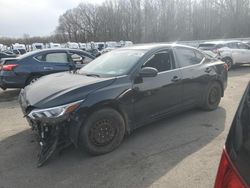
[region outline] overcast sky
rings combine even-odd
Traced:
[[[22,37],[24,33],[28,34],[31,36],[46,36],[51,34],[55,29],[58,23],[58,17],[62,14],[68,9],[76,7],[80,2],[88,2],[100,4],[105,0],[0,0],[0,36],[5,37]]]

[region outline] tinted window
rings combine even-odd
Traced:
[[[68,58],[67,53],[49,53],[51,54],[47,54],[45,57],[45,61],[47,62],[60,63],[66,63],[68,62]]]
[[[143,66],[144,67],[152,67],[158,70],[158,72],[161,72],[173,69],[173,67],[170,54],[168,54],[170,53],[166,51],[164,52],[160,52],[153,55]]]
[[[18,54],[20,54],[19,50],[13,49],[13,53]]]
[[[243,43],[238,43],[238,48],[241,49],[250,49],[250,47],[247,45]]]
[[[191,49],[185,48],[176,48],[176,53],[177,59],[181,67],[184,67],[192,65],[199,64],[202,60],[204,57],[204,55],[198,52]]]
[[[238,49],[238,47],[237,43],[228,43],[227,46],[232,49]]]
[[[77,63],[78,64],[86,64],[92,61],[93,59],[89,57],[82,55],[81,55],[77,53],[71,53],[71,56],[70,56],[73,62]]]
[[[204,58],[205,57],[204,54],[201,53],[197,51],[195,51],[195,55],[198,63],[199,62],[200,63]]]
[[[34,58],[38,59],[36,60],[43,61],[43,55],[40,55]]]
[[[26,53],[26,50],[24,49],[19,49],[19,52],[22,54]]]
[[[203,43],[205,44],[200,44],[198,48],[202,50],[213,50],[214,49],[216,45],[211,43]]]
[[[225,46],[222,44],[217,44],[215,48],[217,49],[222,48]]]

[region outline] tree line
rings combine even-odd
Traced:
[[[59,23],[55,33],[64,41],[86,41],[131,40],[137,43],[144,42],[161,42],[181,40],[193,40],[223,38],[250,37],[250,0],[116,0],[112,1],[108,0],[101,5],[97,5],[85,3],[79,4],[76,8],[66,11],[59,19]]]
[[[149,42],[161,42],[187,40],[199,40],[225,38],[241,38],[250,36],[250,0],[107,0],[100,5],[88,3],[80,3],[77,7],[68,10],[60,16],[56,29],[53,35],[48,37],[43,37],[42,40],[47,42],[51,41],[63,43],[69,41],[79,42],[102,41],[111,41],[130,40],[136,43]]]

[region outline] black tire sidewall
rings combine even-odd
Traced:
[[[118,147],[121,143],[124,137],[125,133],[125,125],[124,120],[120,113],[113,109],[109,108],[103,108],[92,113],[83,124],[81,128],[80,135],[79,143],[81,147],[87,151],[89,153],[93,155],[99,155],[107,153],[112,151]],[[113,140],[108,144],[104,146],[98,146],[93,143],[89,137],[89,132],[91,128],[92,125],[97,121],[105,117],[106,119],[107,117],[112,119],[112,121],[116,121],[117,131],[117,132]]]
[[[222,94],[222,89],[219,83],[217,82],[213,82],[213,84],[212,82],[208,88],[205,99],[204,104],[203,106],[205,110],[207,110],[211,111],[217,109],[218,106],[220,102]],[[216,88],[219,93],[217,94],[221,97],[218,97],[218,99],[216,103],[212,104],[210,104],[209,99],[210,93],[213,88]]]

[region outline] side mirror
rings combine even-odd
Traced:
[[[82,57],[78,55],[74,54],[71,56],[71,57],[74,62],[78,62],[82,61]]]
[[[158,73],[158,70],[152,67],[145,67],[141,69],[139,73],[140,76],[143,77],[156,77]]]

